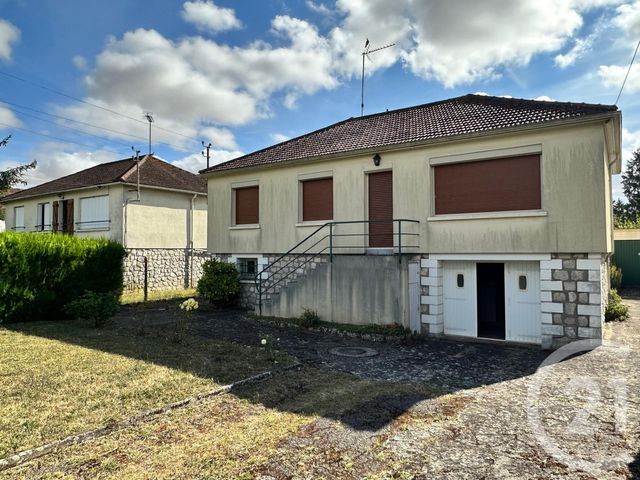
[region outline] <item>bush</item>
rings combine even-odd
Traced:
[[[611,264],[609,269],[610,281],[610,287],[617,290],[621,288],[623,274],[621,269],[614,264]]]
[[[311,328],[319,326],[321,322],[318,314],[315,310],[307,308],[303,308],[303,312],[300,318],[300,325],[306,328]]]
[[[122,264],[125,254],[124,248],[117,242],[101,239],[86,239],[66,235],[4,232],[0,234],[0,321],[26,321],[56,319],[63,313],[63,307],[79,297],[86,291],[101,293],[112,292],[119,293],[122,289],[123,279]]]
[[[240,287],[239,274],[234,264],[232,264],[215,260],[206,261],[203,265],[203,272],[202,276],[198,282],[197,291],[200,296],[208,300],[213,304],[217,306],[230,306],[235,304],[240,292]]]
[[[606,308],[605,313],[605,322],[616,321],[627,321],[630,317],[629,310],[628,306],[622,303],[622,299],[615,289],[611,289],[609,296],[609,302]]]
[[[88,319],[92,321],[94,327],[99,328],[104,326],[109,318],[113,317],[117,313],[119,306],[118,295],[113,293],[103,293],[87,292],[79,298],[71,302],[64,307],[64,312],[74,318]]]

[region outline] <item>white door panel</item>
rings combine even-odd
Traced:
[[[472,336],[477,336],[476,273],[476,267],[475,262],[463,261],[448,261],[443,263],[443,293],[444,315],[444,333],[449,335]],[[458,286],[458,275],[462,275],[463,281],[463,287]]]
[[[506,340],[530,343],[541,343],[541,317],[540,294],[540,269],[539,262],[505,262],[506,332]],[[526,285],[520,285],[520,276],[524,276]]]

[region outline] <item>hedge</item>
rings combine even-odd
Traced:
[[[58,319],[64,316],[62,307],[89,291],[100,293],[122,291],[123,279],[122,263],[126,254],[124,248],[117,242],[101,239],[89,239],[57,234],[49,234],[2,232],[0,236],[0,321],[29,321],[51,319]]]

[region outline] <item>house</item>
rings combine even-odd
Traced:
[[[4,197],[2,202],[6,209],[6,230],[51,233],[62,233],[85,237],[102,237],[121,242],[129,251],[125,267],[125,285],[130,290],[143,289],[145,261],[150,289],[183,288],[194,283],[194,251],[206,249],[206,231],[207,215],[206,182],[200,177],[168,163],[153,155],[145,155],[138,160],[130,158],[98,165]],[[199,268],[202,255],[198,255],[198,264],[195,268]]]
[[[490,339],[537,344],[551,349],[576,339],[602,339],[603,316],[608,290],[608,262],[613,250],[611,175],[620,173],[621,115],[616,106],[527,100],[476,95],[467,95],[442,101],[350,119],[201,171],[208,180],[208,246],[210,253],[237,264],[244,279],[244,301],[267,315],[299,316],[303,307],[314,308],[323,319],[346,323],[398,323],[426,334]]]
[[[0,196],[0,232],[5,231],[6,227],[5,218],[5,209],[1,202],[3,197],[6,196],[19,192],[22,189],[14,188],[10,188],[9,190],[2,192],[2,196]]]

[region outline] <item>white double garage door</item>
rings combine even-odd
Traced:
[[[443,302],[444,334],[449,335],[503,339],[509,341],[540,344],[541,340],[540,273],[539,261],[531,261],[479,262],[473,261],[443,261]]]

